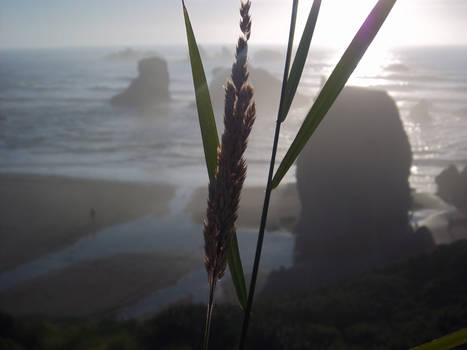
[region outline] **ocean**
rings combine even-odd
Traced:
[[[124,90],[137,74],[137,60],[109,60],[107,55],[114,53],[120,48],[87,48],[0,50],[0,169],[2,173],[54,174],[80,177],[188,184],[195,186],[206,185],[207,179],[194,100],[190,67],[185,46],[143,48],[140,50],[153,51],[168,61],[171,101],[149,112],[111,106],[109,99]],[[398,48],[382,52],[371,48],[351,78],[349,85],[363,86],[386,90],[396,102],[411,144],[414,158],[410,180],[412,188],[424,192],[436,192],[434,177],[448,164],[465,165],[467,154],[467,47],[433,47],[429,48]],[[310,98],[310,105],[293,110],[283,127],[278,155],[280,161],[319,89],[322,77],[328,77],[341,54],[335,50],[312,47],[299,90],[304,95]],[[258,115],[258,130],[253,131],[247,156],[249,170],[247,184],[264,185],[272,140],[275,115],[271,114]],[[282,74],[282,47],[265,47],[278,53],[274,60],[267,60],[259,53],[266,48],[252,46],[250,50],[250,64],[255,67],[262,67],[280,79]],[[205,68],[209,81],[215,67],[229,67],[233,61],[224,51],[233,51],[233,47],[205,46]],[[285,178],[285,182],[295,182],[293,168]],[[222,125],[218,125],[220,134]]]
[[[0,173],[22,173],[172,184],[178,186],[174,198],[169,204],[170,212],[165,218],[145,217],[101,230],[91,237],[85,237],[69,246],[0,274],[0,291],[26,280],[81,262],[127,252],[183,252],[202,257],[201,223],[194,223],[186,215],[185,207],[194,189],[208,183],[193,91],[191,71],[185,46],[135,48],[140,51],[150,51],[167,60],[170,79],[171,100],[149,110],[117,107],[110,104],[111,97],[123,91],[137,75],[137,59],[108,59],[122,48],[79,48],[0,50]],[[350,79],[349,85],[385,89],[396,102],[414,155],[409,184],[418,192],[436,193],[435,177],[448,165],[467,166],[467,47],[432,47],[428,48],[397,48],[384,51],[370,50]],[[325,48],[312,48],[298,92],[309,98],[309,104],[293,108],[282,128],[277,160],[283,157],[320,88],[323,77],[328,77],[341,55],[338,51]],[[134,304],[119,310],[119,318],[141,317],[190,294],[194,301],[205,301],[207,290],[204,269],[198,269],[181,279],[177,284],[158,291]],[[248,174],[246,185],[265,185],[276,114],[258,106],[257,122],[251,136],[247,153]],[[270,231],[266,238],[262,268],[268,270],[292,264],[294,241],[293,235]],[[284,47],[250,47],[250,66],[264,68],[279,79],[282,75]],[[204,61],[208,82],[212,79],[215,67],[229,67],[233,59],[227,52],[233,52],[234,47],[205,46]],[[251,267],[257,230],[240,229],[238,233],[243,262],[247,272]],[[296,181],[293,167],[283,181],[291,183]],[[274,59],[264,58],[264,49],[275,51]]]

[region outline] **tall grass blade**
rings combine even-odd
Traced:
[[[438,339],[432,341],[423,345],[411,349],[413,350],[445,350],[452,349],[461,345],[467,344],[467,328],[458,331],[450,334]]]
[[[245,310],[247,300],[246,285],[243,268],[239,251],[237,235],[234,233],[231,240],[229,247],[228,256],[228,265],[232,280],[240,306]]]
[[[240,306],[245,310],[247,303],[247,297],[246,286],[242,264],[239,253],[238,242],[236,233],[234,232],[229,246],[228,263],[229,269],[234,286]]]
[[[299,83],[304,67],[306,61],[317,20],[321,4],[321,0],[315,0],[310,11],[296,54],[287,81],[283,104],[279,114],[279,119],[282,123],[286,118],[289,111]],[[294,19],[293,25],[295,29],[295,19]]]
[[[206,163],[208,173],[210,182],[213,182],[216,174],[217,164],[217,151],[219,144],[219,139],[207,82],[199,51],[187,10],[183,0],[182,2],[188,43],[190,60],[192,71],[198,115],[202,137]],[[238,247],[237,237],[236,234],[232,237],[233,244],[229,246],[228,262],[238,299],[241,306],[245,308],[246,302],[246,287],[242,265]]]
[[[283,79],[280,101],[274,137],[267,182],[261,218],[254,261],[248,296],[247,305],[245,309],[239,348],[241,350],[245,348],[251,313],[259,268],[266,224],[272,187],[271,185],[277,150],[280,132],[281,123],[280,118],[280,112],[283,105],[286,85],[290,64],[293,41],[298,4],[298,0],[293,0],[292,12],[287,51],[286,60],[284,68]]]
[[[203,350],[208,350],[209,346],[210,333],[212,321],[213,308],[214,304],[214,294],[215,284],[210,285],[209,299],[205,325],[203,339]]]
[[[283,75],[280,104],[279,103],[278,121],[280,122],[284,121],[280,118],[284,106],[286,89],[289,77],[290,64],[291,60],[295,30],[296,25],[296,21],[298,9],[298,0],[293,0],[291,20],[289,33],[288,44],[286,55],[285,65]]]
[[[396,1],[397,0],[379,0],[362,25],[332,73],[306,117],[299,131],[276,172],[273,179],[272,186],[277,187],[288,170],[292,165],[310,137],[318,126],[343,88],[345,84],[356,67],[363,55],[381,27]]]
[[[204,70],[202,62],[187,10],[182,0],[186,31],[194,86],[198,115],[201,131],[206,163],[210,182],[214,181],[217,165],[217,151],[219,144],[219,140],[211,100]]]

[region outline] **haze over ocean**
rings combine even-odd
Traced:
[[[191,73],[185,46],[154,46],[140,49],[154,52],[168,61],[171,101],[148,111],[110,106],[109,99],[127,87],[130,81],[137,76],[137,60],[108,60],[106,55],[117,51],[121,48],[0,49],[0,172],[67,175],[81,177],[157,182],[168,182],[180,185],[203,186],[208,183],[194,102]],[[363,60],[348,84],[384,89],[396,100],[414,155],[411,179],[411,186],[420,191],[435,192],[434,177],[449,164],[461,165],[467,157],[467,73],[464,66],[467,59],[467,47],[421,47],[392,49]],[[318,91],[322,77],[329,75],[338,58],[335,50],[322,48],[312,50],[299,89],[301,93],[309,98],[309,103],[294,109],[283,129],[278,158],[284,154]],[[275,116],[274,107],[258,116],[258,123],[254,128],[247,157],[249,175],[246,184],[264,184]],[[285,50],[275,46],[253,47],[251,47],[250,66],[264,68],[280,79],[282,67],[281,59],[269,60],[255,52],[264,49],[276,50],[279,59]],[[232,59],[221,52],[221,46],[206,46],[206,69],[209,82],[215,67],[229,67]],[[289,171],[286,181],[294,183],[294,171]],[[219,132],[224,127],[218,122]]]

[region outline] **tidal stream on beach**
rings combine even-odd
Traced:
[[[191,196],[191,191],[181,188],[170,202],[171,214],[162,218],[148,216],[121,224],[105,228],[90,236],[85,237],[59,251],[47,255],[0,274],[0,292],[28,280],[42,276],[55,270],[65,269],[74,264],[103,258],[123,253],[134,253],[173,254],[198,257],[200,264],[194,270],[181,279],[174,285],[156,291],[133,305],[125,305],[117,315],[124,318],[139,317],[156,312],[170,303],[189,298],[193,302],[204,302],[208,289],[205,270],[201,266],[203,251],[203,241],[200,224],[193,223],[184,212],[187,199]],[[278,232],[269,232],[262,264],[266,271],[292,265],[293,237],[289,234]],[[256,230],[240,229],[238,233],[242,258],[246,269],[251,269],[254,253]]]

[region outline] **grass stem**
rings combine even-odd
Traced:
[[[247,332],[248,331],[250,318],[258,273],[264,237],[265,226],[266,224],[272,186],[271,186],[274,167],[277,148],[280,131],[281,122],[278,120],[276,124],[275,134],[268,178],[260,225],[256,250],[248,297],[247,306],[245,310],[241,336],[239,349],[243,350],[245,347]]]
[[[204,350],[208,350],[210,334],[210,330],[212,322],[212,315],[214,303],[214,297],[215,283],[211,283],[210,286],[209,301],[207,306],[207,310],[205,328],[204,333],[203,348]]]
[[[284,70],[282,85],[280,101],[277,118],[273,144],[266,189],[262,212],[254,263],[253,267],[248,296],[247,305],[245,310],[241,336],[240,340],[239,349],[243,350],[246,344],[246,340],[250,319],[256,284],[260,261],[269,206],[270,198],[272,190],[272,181],[278,144],[281,125],[280,117],[284,102],[285,93],[289,72],[295,27],[296,18],[297,12],[298,0],[294,0],[292,10],[292,15],[289,36],[287,52]]]

